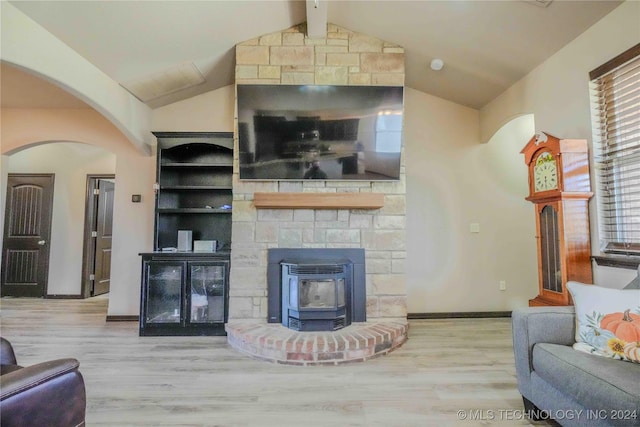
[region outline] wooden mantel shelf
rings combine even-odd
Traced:
[[[380,193],[299,193],[254,193],[254,204],[256,208],[271,209],[378,209],[384,207],[384,194]]]

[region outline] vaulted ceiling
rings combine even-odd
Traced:
[[[406,86],[473,108],[481,108],[620,4],[620,1],[557,1],[544,0],[492,1],[328,1],[327,22],[404,46],[406,54]],[[231,84],[234,80],[234,47],[237,43],[306,22],[306,2],[301,0],[167,1],[22,1],[11,0],[12,4],[120,84],[157,76],[179,65],[194,64],[205,79],[201,84],[147,101],[148,106],[155,108]],[[2,89],[2,106],[65,106],[65,95],[54,88],[44,89],[45,82],[3,65],[1,77]],[[441,71],[432,71],[428,65],[433,58],[441,58],[445,65]],[[78,102],[71,97],[68,102],[76,107]]]

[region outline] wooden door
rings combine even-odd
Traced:
[[[54,174],[9,174],[8,178],[5,217],[4,238],[2,254],[2,268],[0,274],[0,292],[2,296],[31,297],[42,297],[46,295],[50,247],[51,222],[53,206]]]
[[[115,183],[104,180],[99,180],[98,187],[99,192],[98,196],[96,229],[95,252],[95,262],[93,288],[92,296],[95,296],[109,292],[110,286],[111,253],[113,212]]]

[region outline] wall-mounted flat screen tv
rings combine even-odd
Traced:
[[[400,175],[403,119],[403,88],[395,86],[244,85],[237,85],[240,180],[297,180],[314,179],[337,180],[398,180]]]

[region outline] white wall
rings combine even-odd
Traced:
[[[0,17],[2,21],[0,37],[2,60],[42,76],[86,102],[114,124],[142,153],[150,153],[150,147],[146,144],[152,140],[152,135],[148,134],[151,109],[140,101],[91,63],[24,14],[7,1],[1,1],[0,6]]]
[[[113,227],[111,285],[110,290],[108,316],[126,316],[139,314],[140,300],[140,287],[141,259],[139,253],[153,250],[154,209],[155,199],[152,185],[155,181],[155,158],[151,156],[145,156],[128,153],[117,153],[116,178]],[[139,194],[143,197],[141,203],[133,203],[130,197],[134,194]]]
[[[537,296],[537,274],[535,244],[535,227],[533,207],[523,199],[527,194],[527,171],[520,151],[533,133],[532,118],[526,117],[516,120],[499,132],[489,144],[478,144],[479,112],[408,88],[405,100],[405,128],[404,133],[407,179],[407,265],[408,309],[409,313],[477,311],[501,311],[527,305],[528,299]],[[480,234],[469,233],[472,222],[480,225]],[[499,291],[499,280],[506,280],[507,291]]]
[[[409,312],[483,311],[506,310],[522,305],[537,293],[533,208],[526,201],[526,168],[519,152],[532,133],[532,126],[518,120],[498,134],[489,144],[479,144],[478,135],[479,120],[477,111],[407,88],[405,103],[405,128],[404,137],[407,177],[407,273]],[[153,196],[151,185],[154,179],[155,159],[134,153],[119,142],[113,145],[117,158],[116,210],[114,221],[114,262],[117,266],[112,272],[112,291],[110,297],[109,316],[138,314],[139,296],[140,260],[136,253],[151,249],[153,224]],[[233,127],[234,102],[235,94],[231,86],[154,110],[154,130],[171,131],[230,131]],[[65,117],[78,117],[78,110],[65,115],[48,113],[42,117],[36,112],[3,111],[6,124],[23,123],[20,131],[11,132],[13,126],[3,126],[3,137],[19,146],[29,141],[43,140],[42,135],[53,137],[64,134],[58,127],[80,133],[73,140],[91,141],[105,148],[109,146],[107,139],[97,136],[102,123],[96,120],[83,132],[80,123],[89,123],[92,116],[83,117],[80,122],[66,123]],[[130,201],[131,194],[143,194],[143,203],[133,205]],[[30,134],[29,118],[38,122],[38,135]],[[470,223],[480,223],[481,233],[468,233]],[[507,292],[498,291],[498,280],[507,280]]]
[[[407,275],[409,312],[500,311],[527,305],[527,301],[537,295],[537,271],[535,247],[535,220],[533,206],[523,198],[527,195],[527,170],[520,151],[534,133],[531,116],[517,119],[504,128],[487,144],[479,144],[479,115],[478,111],[408,88],[405,92],[405,122],[404,137],[407,178]],[[173,131],[227,131],[232,129],[235,92],[231,86],[155,110],[152,120],[154,130]],[[480,223],[480,234],[470,234],[470,223]],[[507,291],[499,291],[498,283],[501,279],[507,281]]]
[[[0,109],[2,150],[2,154],[15,154],[36,144],[53,141],[78,141],[113,152],[116,157],[116,172],[117,180],[115,188],[112,251],[111,287],[108,312],[110,316],[137,315],[139,311],[140,283],[140,271],[141,265],[139,253],[151,250],[153,246],[154,195],[152,186],[155,179],[155,158],[149,155],[141,154],[116,127],[93,109],[25,109],[5,109]],[[131,203],[131,194],[142,194],[142,203]]]
[[[524,113],[534,114],[536,130],[544,131],[560,138],[587,139],[591,150],[592,144],[592,126],[590,113],[589,84],[588,73],[592,70],[636,44],[640,41],[640,1],[626,1],[526,76],[481,110],[481,140],[486,142],[501,125],[517,115]],[[622,287],[634,277],[635,272],[605,267],[594,266],[594,283],[610,287]],[[592,250],[594,254],[599,253],[599,242],[595,196],[590,203]],[[592,164],[592,188],[596,189],[594,178],[594,169]]]
[[[235,106],[235,88],[233,84],[192,98],[155,109],[152,113],[151,124],[153,131],[166,131],[213,132],[232,132]]]
[[[61,142],[42,145],[29,148],[9,156],[8,173],[55,173],[51,237],[50,244],[50,256],[47,295],[80,295],[83,251],[83,230],[84,226],[86,179],[87,174],[115,174],[116,166],[116,156],[101,148],[79,143],[65,143]]]
[[[140,265],[139,252],[151,250],[153,240],[153,190],[155,159],[150,155],[152,150],[145,142],[153,143],[153,136],[150,132],[151,109],[136,99],[86,60],[7,2],[0,2],[2,23],[0,27],[2,60],[48,79],[86,102],[97,110],[68,112],[48,111],[2,111],[2,144],[1,153],[7,154],[21,147],[44,141],[81,141],[94,145],[112,148],[117,158],[116,175],[120,178],[115,191],[111,289],[108,314],[113,316],[139,314]],[[131,203],[131,194],[142,194],[142,203]],[[1,191],[5,191],[7,183],[2,183]],[[93,114],[100,111],[100,119]]]
[[[521,114],[535,114],[536,130],[544,131],[561,138],[591,138],[592,132],[590,117],[589,86],[589,72],[636,44],[640,41],[640,1],[626,1],[543,63],[481,110],[481,141],[488,141],[492,134],[512,118]]]
[[[409,312],[506,310],[521,305],[537,292],[534,243],[529,240],[534,233],[533,209],[518,188],[526,182],[526,168],[518,153],[527,140],[509,136],[528,132],[506,128],[504,135],[496,135],[488,145],[478,144],[489,140],[500,127],[522,113],[535,114],[536,128],[564,138],[591,138],[587,72],[637,43],[640,38],[640,2],[627,1],[479,112],[410,89],[406,90],[405,127],[405,153],[407,160],[407,273]],[[153,195],[150,189],[153,181],[154,159],[120,149],[116,173],[127,187],[117,184],[114,228],[121,234],[114,242],[119,255],[112,261],[119,266],[112,276],[113,285],[109,308],[109,315],[138,314],[140,262],[137,252],[151,248],[153,223]],[[230,86],[200,96],[151,111],[151,129],[166,131],[229,131],[233,129],[234,90]],[[3,43],[3,60],[6,46],[14,63],[28,68],[50,70],[51,64],[60,64],[60,59],[36,55],[52,43],[42,43],[47,35],[38,30],[27,34],[21,29],[35,25],[21,17],[6,28],[3,16],[3,35],[10,30],[14,40],[23,40],[13,47]],[[136,108],[122,107],[120,124],[130,125],[137,130],[146,127],[146,110],[134,103]],[[604,269],[596,269],[596,280],[616,286],[625,272],[612,276]],[[130,194],[143,194],[143,204],[130,204]],[[469,223],[479,223],[480,234],[469,234]],[[507,292],[498,291],[498,280],[507,280]],[[92,81],[89,86],[99,91],[104,87]],[[17,17],[13,7],[10,16]],[[3,15],[8,6],[3,2]]]

